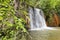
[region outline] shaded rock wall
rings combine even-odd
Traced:
[[[48,20],[46,16],[47,21],[46,22],[47,26],[56,27],[60,26],[60,15],[59,17],[56,13],[52,15],[52,20],[50,21],[48,21],[49,19]],[[50,23],[49,24],[49,22],[50,22]]]

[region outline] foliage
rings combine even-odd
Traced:
[[[59,2],[60,4],[60,0],[29,0],[31,1],[27,0],[26,0],[26,4],[30,5],[31,6],[43,9],[45,13],[46,13],[54,9],[54,10],[58,11],[60,6]]]
[[[3,40],[11,40],[16,39],[15,38],[18,33],[19,30],[19,32],[23,31],[21,32],[27,32],[25,28],[25,23],[26,23],[24,19],[20,17],[21,18],[19,18],[15,16],[14,4],[13,1],[15,0],[0,0],[0,39]],[[25,11],[24,13],[26,13]],[[20,9],[20,11],[21,11],[21,10]],[[23,11],[22,12],[23,14]],[[20,31],[20,30],[21,30],[22,31]],[[11,38],[12,38],[13,39],[11,39]]]

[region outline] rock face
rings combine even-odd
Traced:
[[[30,31],[31,39],[26,39],[29,40],[60,40],[60,29],[55,30],[51,30],[46,29],[42,30],[34,30],[36,31],[32,30]]]
[[[57,14],[53,14],[52,16],[52,20],[50,21],[46,21],[48,27],[49,26],[54,27],[58,27],[60,24],[60,18]],[[48,20],[49,20],[49,19],[48,18]],[[50,23],[49,24],[49,22],[50,22]]]

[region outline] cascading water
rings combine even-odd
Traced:
[[[29,11],[30,21],[30,25],[31,27],[29,31],[30,36],[26,39],[29,40],[60,40],[60,34],[59,36],[60,32],[60,28],[55,28],[47,27],[45,22],[44,15],[42,10],[37,8],[33,8],[29,7]]]
[[[42,10],[37,8],[33,8],[29,7],[29,10],[30,22],[31,29],[29,30],[35,30],[48,29],[53,29],[48,27],[47,28],[46,23],[44,17],[43,11]]]

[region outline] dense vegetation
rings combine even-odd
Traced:
[[[31,7],[36,7],[36,8],[39,8],[43,10],[45,15],[45,18],[48,23],[49,24],[53,23],[51,21],[53,20],[53,17],[56,14],[57,15],[60,16],[60,0],[0,0],[0,38],[1,40],[13,40],[14,39],[14,40],[17,40],[16,38],[18,38],[18,40],[19,40],[21,37],[25,36],[25,34],[28,35],[26,28],[29,28],[29,23],[28,22],[29,21],[29,17],[28,17],[28,8],[30,5]],[[60,23],[59,22],[57,26],[59,26]],[[47,17],[49,17],[48,19]],[[58,19],[59,20],[59,18]],[[49,25],[50,26],[50,25]],[[56,26],[56,25],[55,25]],[[27,27],[28,26],[28,27]]]
[[[15,12],[13,0],[0,0],[0,39],[3,40],[9,40],[7,39],[14,40],[10,38],[16,38],[16,34],[17,35],[20,33],[18,32],[23,32],[21,33],[26,32],[26,29],[24,28],[25,24],[25,22],[23,18],[21,17],[18,18],[15,14]],[[23,13],[25,11],[19,10]]]

